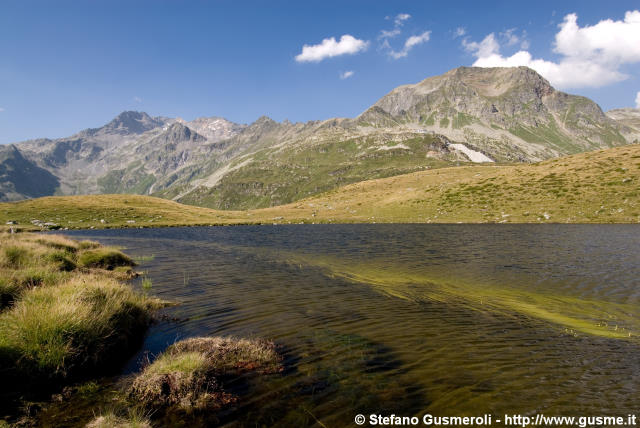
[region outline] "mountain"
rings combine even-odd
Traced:
[[[597,104],[586,98],[557,91],[541,76],[527,67],[507,68],[461,67],[417,83],[396,88],[354,119],[333,119],[303,123],[278,122],[263,116],[250,125],[237,124],[220,117],[199,118],[189,122],[178,118],[153,117],[141,112],[124,112],[102,127],[84,130],[68,138],[32,140],[16,144],[3,163],[6,169],[21,162],[48,173],[54,178],[35,182],[36,189],[22,189],[15,181],[17,175],[5,174],[0,183],[0,199],[13,200],[47,194],[135,193],[152,195],[191,204],[224,209],[256,208],[279,205],[331,190],[346,184],[447,166],[484,162],[532,162],[595,149],[623,145],[637,140],[639,133],[635,113],[614,111],[604,114]]]
[[[25,158],[15,145],[0,145],[0,190],[0,201],[8,201],[27,198],[32,198],[51,195],[55,193],[59,185],[59,180],[55,176],[45,169],[39,167],[33,162]]]
[[[375,178],[380,178],[433,168],[480,160],[503,162],[532,162],[595,149],[623,145],[635,140],[632,128],[605,115],[597,104],[586,98],[557,91],[541,76],[529,68],[489,68],[461,67],[415,84],[396,88],[355,119],[334,119],[302,125],[263,123],[269,130],[259,139],[263,144],[252,152],[233,161],[210,181],[189,183],[195,189],[177,194],[162,194],[186,203],[224,209],[261,207],[277,205],[329,190],[344,184]],[[265,145],[270,140],[280,142],[272,146]],[[234,138],[241,139],[246,135],[242,133]]]
[[[640,142],[640,109],[626,108],[621,109],[615,109],[609,111],[605,114],[612,119],[624,125],[632,131],[627,133],[626,138],[637,143]]]
[[[415,127],[444,135],[453,140],[465,142],[487,153],[496,160],[513,161],[536,161],[568,154],[627,144],[624,134],[629,131],[625,126],[606,116],[597,104],[587,98],[568,94],[555,90],[546,79],[528,67],[495,68],[459,67],[444,74],[426,79],[416,84],[398,87],[382,98],[358,118],[359,125],[375,127]]]
[[[101,128],[84,130],[84,133],[88,135],[121,135],[125,136],[132,135],[138,135],[164,125],[167,122],[166,118],[154,118],[143,112],[129,111],[125,111],[119,115],[110,122]]]

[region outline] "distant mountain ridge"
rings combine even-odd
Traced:
[[[265,207],[286,203],[349,183],[481,160],[501,162],[530,162],[640,141],[640,111],[632,109],[614,110],[606,114],[591,100],[557,91],[543,77],[527,67],[507,68],[461,67],[417,83],[396,88],[354,119],[333,119],[303,123],[277,122],[264,116],[249,125],[237,124],[220,117],[198,118],[189,122],[179,118],[152,117],[142,112],[125,111],[102,127],[83,130],[72,136],[58,139],[38,139],[0,147],[0,200],[7,201],[56,194],[133,193],[149,194],[192,204],[224,209]]]

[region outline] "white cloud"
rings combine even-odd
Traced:
[[[410,37],[406,40],[402,50],[398,51],[390,50],[389,54],[392,58],[397,59],[407,56],[409,51],[415,46],[429,41],[430,37],[431,31],[426,31],[419,35],[415,35]]]
[[[453,33],[453,39],[464,36],[466,33],[466,29],[463,27],[459,27],[455,29]]]
[[[379,36],[378,35],[378,40],[383,40],[382,46],[384,49],[385,45],[386,39],[395,37],[401,34],[401,28],[404,24],[405,21],[411,18],[411,14],[402,13],[395,16],[394,19],[394,30],[382,30]],[[388,16],[384,19],[391,19]]]
[[[508,46],[512,46],[520,42],[520,38],[519,37],[515,32],[516,32],[516,28],[512,28],[504,31],[499,35],[504,39],[504,43]]]
[[[639,91],[636,96],[635,103],[636,101],[636,108],[640,109],[640,91]]]
[[[507,57],[500,54],[500,45],[496,40],[494,33],[489,34],[480,43],[463,40],[463,46],[477,57],[473,65],[483,67],[494,67],[527,66],[539,72],[555,86],[561,88],[598,87],[626,79],[628,76],[620,71],[622,65],[640,62],[640,11],[628,11],[623,21],[604,20],[592,26],[579,27],[576,14],[568,14],[559,26],[560,30],[555,36],[554,51],[561,55],[560,61],[556,62],[533,58],[528,51],[528,42],[521,46],[521,50]]]
[[[397,26],[401,26],[404,25],[404,22],[412,17],[410,16],[412,15],[405,13],[401,13],[397,15],[394,20],[394,24]]]
[[[140,97],[136,96],[134,96],[133,99],[133,101],[137,103],[141,103],[142,101],[142,99]]]
[[[4,112],[6,110],[4,108],[0,107],[0,112]],[[639,94],[640,96],[640,93]]]
[[[344,79],[342,80],[349,78],[353,76],[355,72],[353,71],[346,71],[340,74],[340,79]]]
[[[334,37],[324,39],[320,44],[312,45],[303,45],[302,52],[294,58],[298,62],[318,62],[328,58],[342,55],[353,54],[366,50],[370,42],[358,39],[348,34],[344,34],[338,42]]]
[[[462,44],[464,48],[478,58],[478,60],[492,56],[499,52],[500,47],[497,41],[496,41],[494,33],[490,33],[480,42],[469,42],[466,38],[462,40]]]

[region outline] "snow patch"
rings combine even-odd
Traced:
[[[494,162],[494,161],[482,153],[471,149],[464,145],[465,144],[456,143],[454,144],[449,144],[449,146],[463,153],[473,162],[477,163],[490,162]]]

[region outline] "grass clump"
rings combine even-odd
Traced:
[[[106,247],[107,248],[99,248],[85,251],[80,254],[78,259],[79,265],[90,268],[99,268],[108,270],[112,270],[117,267],[126,266],[134,266],[135,264],[131,258],[123,253],[115,249]]]
[[[236,376],[246,372],[275,373],[282,370],[281,359],[272,342],[261,340],[253,340],[218,337],[200,337],[185,340],[174,344],[135,378],[130,391],[131,397],[152,408],[162,408],[174,406],[184,409],[216,409],[236,401],[236,397],[223,389],[222,382],[227,375]]]
[[[201,353],[195,352],[177,353],[165,353],[149,366],[135,379],[131,388],[131,395],[148,407],[153,408],[175,406],[185,409],[193,409],[218,408],[233,401],[233,396],[224,392],[213,372],[211,362]]]
[[[5,307],[11,305],[19,295],[21,291],[20,285],[13,281],[8,278],[0,277],[0,309]]]
[[[116,349],[130,349],[133,341],[141,336],[149,321],[150,302],[135,293],[128,287],[114,280],[95,275],[79,275],[62,284],[55,287],[41,287],[29,291],[9,310],[0,315],[0,347],[10,351],[17,359],[14,363],[14,372],[32,377],[56,379],[69,377],[107,362],[111,355],[110,351]]]
[[[226,337],[198,337],[184,340],[176,343],[169,348],[167,352],[174,354],[197,352],[203,353],[213,365],[216,372],[220,375],[228,373],[236,374],[240,372],[255,371],[262,373],[274,373],[281,370],[281,359],[273,342],[257,339],[249,339]]]
[[[100,247],[97,243],[82,244],[60,236],[23,233],[0,233],[0,408],[12,414],[18,413],[24,399],[39,399],[68,382],[93,376],[100,371],[109,370],[117,365],[137,347],[151,319],[151,310],[162,305],[160,301],[135,292],[128,286],[118,281],[134,277],[131,258],[113,249]],[[104,270],[119,264],[126,264],[111,270]]]
[[[58,270],[68,272],[73,271],[76,267],[76,263],[73,258],[68,252],[64,251],[57,251],[48,255],[48,259],[52,262],[58,266]]]
[[[4,264],[9,267],[16,269],[22,267],[28,263],[29,254],[26,248],[18,246],[12,245],[4,248]]]

